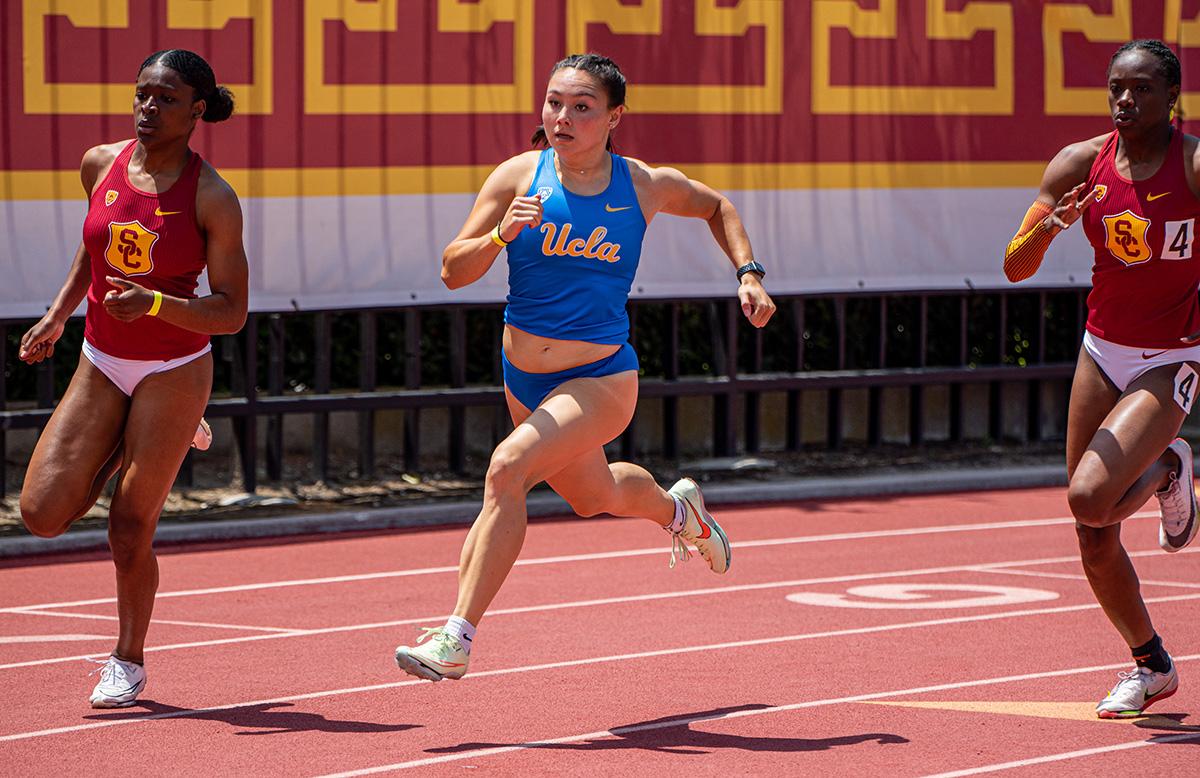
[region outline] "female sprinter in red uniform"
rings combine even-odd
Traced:
[[[151,55],[140,67],[135,89],[134,112],[136,139],[94,147],[82,157],[81,178],[90,203],[82,240],[66,281],[47,314],[22,339],[19,358],[31,364],[51,355],[67,320],[86,295],[88,301],[83,354],[68,389],[40,437],[27,471],[20,502],[24,524],[38,537],[56,537],[89,510],[114,472],[118,477],[109,510],[109,540],[116,569],[119,637],[90,699],[93,707],[130,707],[146,683],[143,651],[159,577],[152,542],[158,517],[182,461],[198,432],[211,389],[213,368],[209,335],[238,332],[247,316],[247,262],[242,241],[242,214],[236,194],[188,145],[197,121],[220,122],[233,113],[232,94],[216,84],[211,67],[194,52],[167,49]],[[210,295],[195,297],[198,275],[207,268]]]
[[[1080,219],[1095,256],[1086,331],[1072,387],[1067,433],[1068,501],[1074,516],[1084,570],[1097,600],[1132,652],[1136,665],[1095,709],[1101,718],[1131,717],[1177,690],[1177,671],[1154,628],[1139,591],[1139,581],[1120,540],[1120,524],[1155,494],[1161,507],[1160,546],[1169,553],[1182,549],[1195,537],[1197,508],[1191,448],[1176,436],[1197,394],[1200,330],[1197,287],[1200,282],[1200,255],[1194,246],[1200,207],[1200,141],[1172,126],[1171,115],[1181,89],[1180,64],[1172,51],[1159,41],[1137,40],[1122,46],[1110,60],[1107,94],[1116,131],[1065,147],[1048,165],[1037,198],[1006,253],[1004,268],[1009,279],[1016,282],[1034,274],[1052,237]]]
[[[638,394],[638,360],[629,342],[625,306],[648,222],[659,212],[703,219],[736,268],[743,311],[753,326],[764,327],[776,308],[760,283],[764,270],[755,262],[740,218],[728,198],[670,168],[658,168],[610,153],[610,135],[624,112],[625,79],[612,60],[593,54],[567,57],[552,68],[535,146],[546,140],[549,148],[523,153],[499,165],[487,179],[461,232],[444,251],[442,278],[453,289],[480,279],[507,246],[509,291],[502,351],[507,401],[516,428],[494,451],[486,477],[483,509],[469,533],[461,557],[457,607],[446,626],[426,630],[433,639],[414,648],[399,646],[394,657],[404,671],[427,680],[458,679],[465,673],[475,629],[519,554],[526,530],[526,493],[545,480],[581,515],[609,514],[646,517],[672,532],[672,565],[683,539],[695,546],[714,572],[724,573],[729,565],[729,544],[721,528],[706,511],[697,485],[688,478],[663,491],[648,472],[632,463],[608,463],[602,447],[625,430],[633,414]]]

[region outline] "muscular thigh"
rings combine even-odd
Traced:
[[[516,427],[497,452],[507,461],[519,461],[529,487],[543,480],[548,480],[578,460],[587,470],[605,465],[603,445],[614,439],[628,426],[637,399],[637,375],[631,371],[608,376],[575,379],[558,388],[531,413],[510,397],[509,404]]]
[[[212,355],[204,355],[175,369],[147,376],[135,389],[125,427],[125,451],[117,494],[114,498],[114,508],[128,507],[131,502],[136,510],[157,512],[171,487],[180,465],[189,448],[209,398],[212,379]]]
[[[1073,388],[1070,424],[1077,426],[1068,432],[1068,465],[1073,481],[1078,477],[1102,483],[1119,498],[1158,458],[1177,434],[1186,414],[1176,399],[1176,377],[1182,365],[1176,364],[1158,367],[1140,376],[1112,401],[1107,399],[1112,394],[1098,389],[1085,373],[1082,380],[1077,375],[1077,386]],[[1092,362],[1090,369],[1103,376]]]
[[[67,390],[38,439],[26,475],[21,497],[27,506],[44,506],[57,501],[73,506],[91,490],[95,478],[121,441],[130,403],[129,398],[85,358],[81,357]]]

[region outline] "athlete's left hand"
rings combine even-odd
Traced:
[[[767,323],[777,308],[770,297],[762,286],[756,274],[752,273],[745,273],[739,288],[738,295],[743,312],[753,326],[761,328]]]
[[[1200,330],[1191,334],[1180,339],[1183,344],[1189,345],[1193,345],[1200,342]]]
[[[154,296],[153,292],[126,279],[115,277],[106,277],[107,282],[116,288],[108,291],[103,300],[103,304],[107,312],[117,320],[128,322],[147,314],[154,302]]]

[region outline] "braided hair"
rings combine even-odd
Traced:
[[[213,71],[204,59],[191,51],[179,49],[170,49],[156,52],[147,57],[139,69],[139,73],[150,65],[159,64],[176,72],[184,83],[193,89],[193,100],[206,100],[206,106],[201,120],[211,123],[223,121],[232,115],[234,108],[233,93],[226,87],[217,85]]]
[[[1140,50],[1145,51],[1155,57],[1158,63],[1156,71],[1166,79],[1168,87],[1181,85],[1181,65],[1175,53],[1161,41],[1153,39],[1137,39],[1122,45],[1114,54],[1110,61],[1107,75],[1111,74],[1112,65],[1120,55],[1129,51]]]

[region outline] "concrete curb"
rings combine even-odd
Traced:
[[[939,471],[794,479],[790,481],[702,485],[707,505],[737,504],[1013,488],[1066,485],[1065,469],[1062,465],[1021,467],[967,468]],[[473,500],[432,504],[241,520],[222,520],[159,524],[155,539],[158,544],[230,540],[458,524],[472,522],[482,504]],[[0,559],[27,555],[108,549],[106,530],[83,530],[48,539],[25,536],[0,538]],[[531,495],[527,504],[530,517],[571,515],[571,508],[555,493]]]

